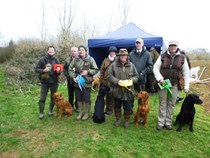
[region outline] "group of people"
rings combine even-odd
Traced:
[[[189,69],[186,56],[181,53],[178,47],[178,41],[170,41],[167,51],[160,55],[152,46],[149,53],[144,45],[144,40],[138,37],[135,41],[135,48],[129,53],[126,48],[122,48],[118,51],[116,47],[114,46],[109,47],[107,58],[104,59],[100,69],[100,86],[98,94],[99,96],[106,97],[105,106],[105,114],[110,114],[114,113],[116,119],[115,126],[119,127],[121,123],[122,106],[124,111],[124,122],[123,124],[125,128],[129,127],[130,117],[133,112],[135,94],[141,91],[146,91],[146,83],[150,82],[147,89],[152,93],[158,91],[159,99],[159,109],[157,130],[161,130],[164,126],[167,130],[172,130],[172,124],[173,112],[179,90],[179,81],[180,77],[184,78],[184,89],[187,93],[189,89]],[[94,75],[98,73],[99,69],[94,59],[89,55],[85,46],[81,45],[78,47],[71,47],[71,54],[64,65],[64,74],[67,78],[67,82],[69,101],[74,108],[78,113],[77,120],[86,120],[90,117],[91,101],[91,87]],[[53,115],[54,102],[52,96],[55,91],[57,91],[58,85],[58,77],[62,72],[52,69],[53,65],[60,62],[55,57],[55,48],[49,45],[46,55],[40,59],[36,67],[36,70],[39,74],[41,82],[41,90],[39,104],[40,113],[39,118],[44,119],[44,107],[47,94],[50,88],[51,95],[50,108],[48,113],[49,117]],[[170,80],[172,85],[171,89],[173,96],[171,97],[165,89],[161,90],[155,88],[153,82],[155,80],[164,86],[166,78]],[[130,85],[126,86],[124,85],[125,81],[130,81]],[[81,78],[85,80],[81,87],[80,83]],[[74,93],[77,99],[74,100]],[[48,77],[42,78],[47,75]]]

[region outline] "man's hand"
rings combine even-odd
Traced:
[[[163,84],[164,86],[165,82],[164,80],[160,80],[159,82],[162,86]]]
[[[87,70],[82,70],[80,74],[80,75],[85,76],[88,74]]]
[[[77,82],[77,78],[73,78],[73,80],[76,84]]]
[[[45,67],[47,68],[43,69],[43,72],[49,72],[49,68]]]

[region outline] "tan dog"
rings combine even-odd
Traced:
[[[61,93],[59,92],[55,92],[57,93],[54,93],[53,97],[56,107],[57,105],[56,116],[58,116],[58,118],[61,118],[62,114],[67,114],[65,115],[69,116],[73,114],[73,108],[71,104],[66,100],[63,98]]]
[[[145,91],[140,91],[137,96],[139,100],[139,103],[137,111],[135,115],[135,125],[137,129],[140,122],[141,123],[143,124],[146,129],[147,127],[147,115],[149,111],[149,106],[148,102],[149,98],[149,94]]]
[[[95,91],[95,89],[98,91],[99,91],[99,86],[100,86],[100,76],[98,76],[94,78],[93,82],[92,82],[92,90],[94,90]],[[95,88],[95,89],[94,88]]]

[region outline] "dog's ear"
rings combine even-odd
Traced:
[[[149,97],[149,95],[146,91],[145,96],[146,101]]]

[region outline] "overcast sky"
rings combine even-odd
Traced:
[[[209,19],[210,15],[209,2],[208,0],[136,0],[130,0],[129,19],[128,17],[127,23],[132,22],[145,31],[163,37],[166,44],[173,39],[180,41],[180,48],[186,49],[187,48],[204,48],[210,50],[210,24]],[[42,7],[45,6],[46,21],[46,25],[48,29],[47,34],[50,36],[55,36],[58,32],[58,14],[59,10],[62,10],[62,0],[0,0],[0,37],[1,41],[11,39],[17,40],[21,38],[40,37],[39,29],[41,25],[42,13]],[[85,17],[86,21],[92,24],[98,24],[99,27],[108,29],[111,18],[111,31],[117,30],[120,26],[119,14],[120,10],[119,0],[76,0],[76,11],[74,23],[74,28],[82,25]],[[105,29],[101,29],[101,35],[104,35]]]

